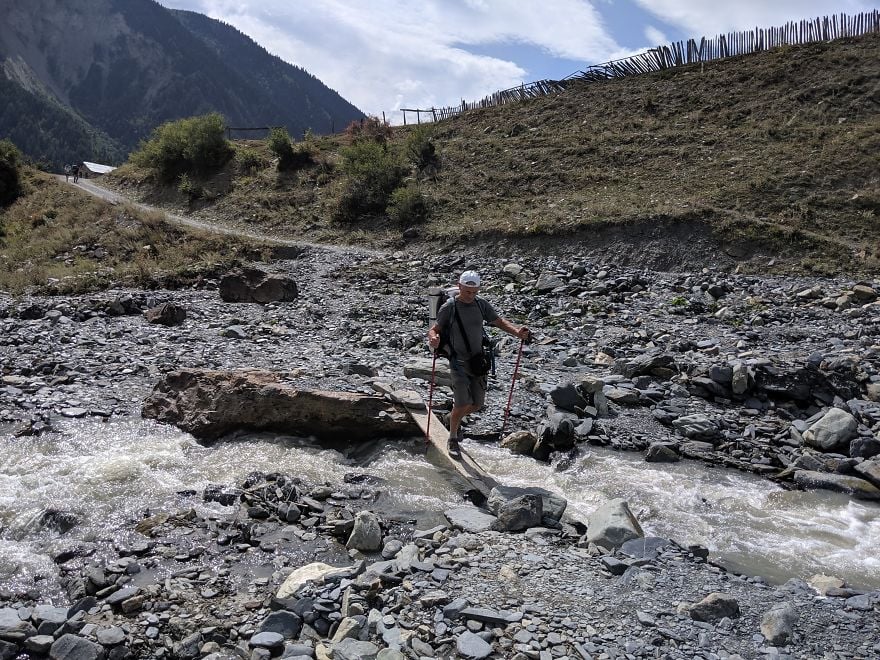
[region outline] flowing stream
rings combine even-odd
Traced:
[[[438,519],[436,512],[461,502],[461,493],[449,476],[426,460],[421,440],[378,443],[352,457],[299,439],[268,434],[245,435],[204,447],[179,430],[138,419],[111,422],[67,421],[56,432],[36,438],[15,438],[5,435],[0,465],[0,588],[25,588],[36,579],[52,579],[57,570],[50,558],[52,551],[76,541],[107,537],[108,531],[142,518],[145,511],[172,511],[193,506],[211,508],[200,500],[201,491],[208,483],[237,484],[251,471],[291,473],[318,483],[340,483],[346,473],[365,473],[384,480],[383,508],[434,525]],[[685,544],[699,543],[711,549],[711,559],[743,573],[764,576],[774,582],[821,573],[836,575],[854,587],[880,588],[880,506],[829,493],[788,491],[755,476],[685,461],[675,464],[648,464],[641,455],[587,448],[580,457],[550,466],[493,446],[467,442],[467,450],[503,484],[545,487],[569,499],[570,511],[581,521],[597,506],[613,496],[626,498],[648,534],[665,536]],[[79,523],[64,535],[40,523],[48,510],[74,513]]]

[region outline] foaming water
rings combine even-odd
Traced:
[[[712,550],[712,559],[747,574],[761,575],[775,582],[822,573],[841,577],[854,587],[880,588],[880,555],[875,551],[880,544],[880,506],[824,491],[786,491],[771,482],[746,473],[715,468],[689,461],[672,464],[646,463],[641,455],[592,448],[568,466],[541,464],[529,458],[513,456],[496,448],[471,444],[467,448],[484,467],[506,485],[540,485],[567,498],[573,517],[584,520],[596,507],[611,498],[625,498],[647,533],[667,537],[685,544],[699,543]]]
[[[204,511],[230,511],[195,497],[208,483],[239,484],[249,472],[280,472],[301,476],[313,483],[340,484],[347,474],[367,475],[382,492],[382,510],[432,523],[432,514],[462,502],[460,484],[427,460],[423,441],[377,443],[347,455],[298,438],[265,433],[245,435],[204,446],[176,428],[136,419],[116,422],[68,421],[57,432],[36,438],[6,438],[0,462],[0,586],[22,587],[36,576],[53,576],[57,570],[50,558],[51,551],[74,541],[101,538],[142,518],[146,511],[174,511],[191,506]],[[830,493],[788,491],[755,476],[684,461],[676,464],[649,464],[639,455],[591,449],[569,464],[548,465],[490,446],[467,442],[465,447],[502,484],[545,487],[567,498],[572,516],[584,520],[596,507],[614,496],[627,499],[648,534],[670,537],[682,543],[700,543],[712,549],[712,558],[744,573],[762,575],[776,581],[822,573],[836,575],[854,586],[880,587],[880,507]],[[73,514],[79,523],[66,533],[46,524],[47,510]]]
[[[377,444],[370,455],[353,460],[336,451],[317,446],[306,439],[270,434],[250,434],[204,446],[175,428],[137,419],[116,422],[70,421],[60,424],[57,432],[34,438],[7,438],[0,462],[0,585],[21,587],[35,576],[51,576],[57,571],[50,558],[52,551],[76,541],[106,538],[112,531],[142,518],[147,511],[174,511],[191,506],[203,511],[230,511],[213,503],[207,505],[191,492],[200,493],[210,483],[237,485],[251,472],[281,472],[302,477],[313,483],[340,484],[346,474],[354,472],[370,476],[384,490],[383,505],[397,514],[416,517],[423,511],[438,511],[462,499],[452,482],[438,477],[436,468],[424,458],[424,446],[421,442]],[[52,511],[74,516],[78,524],[65,534],[49,521]]]
[[[436,468],[425,460],[423,447],[418,442],[379,445],[370,456],[349,459],[336,450],[322,448],[306,439],[270,434],[250,434],[204,446],[180,430],[146,421],[134,420],[116,423],[70,423],[58,433],[38,439],[15,439],[0,460],[0,517],[6,538],[27,533],[40,512],[51,509],[75,513],[86,525],[101,522],[119,523],[144,509],[170,505],[182,491],[203,489],[208,483],[237,484],[250,472],[281,472],[299,476],[316,483],[341,483],[346,473],[357,472],[385,482],[393,497],[409,510],[441,506],[460,498],[454,486],[436,477]]]

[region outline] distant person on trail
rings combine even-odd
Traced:
[[[77,183],[79,178],[79,166],[75,164],[74,164],[71,169],[72,169],[72,173],[74,178],[74,183]]]
[[[71,167],[69,164],[65,164],[64,167],[65,178],[66,182],[69,182],[69,178],[71,171]]]
[[[530,332],[526,326],[517,326],[500,317],[489,302],[477,296],[481,283],[480,275],[471,269],[461,274],[458,284],[458,295],[448,300],[440,307],[435,324],[429,330],[427,336],[430,347],[443,353],[449,358],[453,392],[453,407],[449,416],[449,429],[448,452],[453,458],[460,456],[459,443],[462,438],[461,423],[464,417],[483,408],[485,401],[488,368],[483,373],[475,373],[475,368],[479,371],[479,365],[475,365],[482,353],[483,323],[497,327],[505,332],[522,340],[528,340]]]

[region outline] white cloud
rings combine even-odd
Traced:
[[[644,33],[647,43],[653,46],[668,44],[671,40],[662,31],[652,26],[645,26]]]
[[[194,10],[229,23],[284,60],[304,68],[367,113],[381,115],[384,111],[391,121],[400,121],[399,107],[441,107],[479,99],[495,91],[548,76],[533,67],[535,49],[551,56],[571,59],[587,65],[630,55],[634,51],[622,49],[603,23],[596,6],[609,10],[611,0],[417,0],[371,0],[365,3],[348,0],[160,0],[167,6]],[[741,0],[730,2],[698,0],[632,0],[656,18],[692,37],[713,36],[720,32],[777,25],[790,20],[838,12],[853,13],[870,9],[867,0]],[[659,28],[645,26],[646,48],[670,41]],[[516,46],[524,46],[515,57],[491,56],[485,53],[517,52]]]
[[[756,28],[773,27],[790,21],[829,15],[842,12],[850,14],[873,10],[877,4],[871,0],[738,0],[729,2],[697,0],[635,0],[640,6],[669,23],[680,27],[691,37],[711,37],[721,33]]]
[[[570,58],[589,64],[619,56],[623,52],[603,27],[600,16],[589,2],[581,0],[545,0],[541,3],[512,0],[421,0],[415,3],[398,0],[374,0],[362,3],[327,0],[309,2],[218,0],[162,0],[166,6],[191,9],[234,25],[275,55],[304,68],[366,112],[373,114],[389,113],[401,107],[426,107],[458,104],[462,100],[476,100],[493,92],[541,77],[540,72],[529,74],[527,61],[514,61],[484,54],[487,47],[500,44],[526,44],[554,56]]]

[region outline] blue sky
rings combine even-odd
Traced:
[[[305,69],[367,113],[386,117],[395,124],[402,120],[398,109],[441,107],[480,99],[492,92],[536,80],[562,78],[588,66],[622,57],[668,42],[750,28],[781,25],[787,21],[839,13],[854,13],[876,9],[878,0],[540,0],[373,0],[358,2],[354,0],[158,0],[167,7],[192,10],[232,24],[274,54]]]

